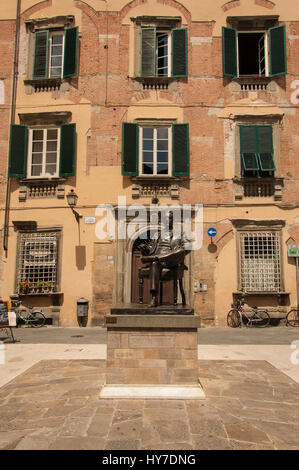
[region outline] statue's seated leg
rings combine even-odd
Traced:
[[[160,278],[160,270],[159,263],[155,261],[151,264],[150,273],[150,291],[152,298],[150,306],[157,306],[158,300],[157,298],[158,294],[158,289]]]
[[[177,282],[177,277],[175,272],[173,281],[174,285],[174,305],[177,305],[177,297],[178,293]]]
[[[143,286],[144,282],[143,277],[141,273],[141,268],[139,268],[139,303],[142,304],[143,304]]]
[[[180,277],[179,282],[180,290],[182,298],[182,304],[185,305],[186,305],[185,292],[184,294],[183,285],[183,281]]]

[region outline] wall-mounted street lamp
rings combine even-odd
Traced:
[[[78,198],[77,194],[74,191],[74,189],[71,189],[69,193],[67,194],[66,199],[67,197],[67,202],[68,204],[75,216],[77,222],[78,224],[81,217],[82,219],[82,215],[75,211],[74,208],[76,206]]]

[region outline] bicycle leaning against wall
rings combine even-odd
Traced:
[[[286,326],[299,327],[299,308],[292,308],[288,313],[286,317]]]
[[[246,310],[242,307],[245,303],[244,298],[239,298],[233,306],[234,308],[230,310],[227,316],[227,326],[234,328],[241,327],[243,322],[247,327],[257,326],[255,327],[265,327],[269,325],[270,321],[270,316],[266,309],[260,309],[255,306],[248,310]]]
[[[16,314],[17,326],[22,322],[23,322],[27,325],[37,328],[44,326],[46,322],[46,320],[45,316],[42,311],[38,310],[32,310],[35,308],[31,306],[28,306],[28,310],[17,308],[21,305],[21,301],[17,300],[13,300],[12,303],[12,308],[13,310]]]

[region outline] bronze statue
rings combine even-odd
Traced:
[[[144,255],[141,260],[146,266],[139,268],[139,291],[140,303],[143,303],[143,278],[149,278],[150,284],[151,301],[150,306],[155,307],[158,305],[158,300],[159,282],[160,284],[160,299],[162,302],[162,292],[163,281],[173,280],[174,284],[174,305],[177,305],[177,281],[179,281],[180,290],[182,298],[183,305],[186,305],[185,294],[183,288],[183,280],[184,270],[188,269],[184,262],[185,256],[191,251],[185,249],[185,242],[184,237],[180,239],[173,238],[173,217],[171,212],[169,215],[169,230],[167,235],[162,238],[162,234],[160,230],[156,240],[151,240],[150,244],[140,244],[140,252]]]

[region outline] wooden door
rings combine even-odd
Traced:
[[[139,250],[135,250],[137,251],[133,251],[132,258],[132,273],[131,296],[131,303],[139,303],[139,287],[138,268],[144,265],[141,260],[142,255]],[[163,298],[162,305],[172,305],[174,302],[174,294],[173,281],[164,281],[163,284]],[[150,288],[150,284],[149,279],[144,279],[143,290],[143,304],[149,304],[151,300]],[[158,293],[158,301],[160,304],[160,293]]]

